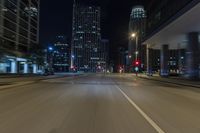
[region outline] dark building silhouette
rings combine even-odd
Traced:
[[[101,40],[100,49],[100,62],[99,63],[101,64],[99,64],[101,67],[101,71],[104,72],[108,69],[109,61],[109,40],[105,39],[103,39]]]

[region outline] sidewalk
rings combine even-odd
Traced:
[[[35,74],[0,74],[0,78],[12,78],[25,77],[32,77],[41,76],[43,75]]]
[[[30,84],[35,83],[35,81],[23,81],[25,82],[21,81],[23,82],[18,82],[3,84],[4,85],[0,84],[0,91],[6,89],[14,87],[17,87]]]
[[[13,75],[7,74],[9,75],[0,75],[0,90],[8,88],[10,88],[24,85],[29,84],[35,83],[39,81],[43,81],[47,80],[60,78],[75,77],[83,75],[84,74],[76,73],[55,73],[55,75],[44,76],[42,75],[36,75],[32,74],[22,75],[17,74]]]
[[[166,78],[161,77],[158,75],[148,76],[145,74],[138,74],[138,77],[141,78],[151,80],[162,82],[175,84],[178,85],[186,86],[191,87],[200,88],[200,81],[193,81],[181,78],[182,77],[172,77],[174,76]]]

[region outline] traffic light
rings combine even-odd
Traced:
[[[135,60],[134,62],[134,66],[139,66],[140,65],[140,61],[139,60]]]
[[[137,61],[134,63],[138,66],[139,65],[139,61]]]

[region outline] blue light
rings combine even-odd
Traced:
[[[51,47],[48,48],[50,52],[51,51],[54,49]]]
[[[74,54],[73,56],[72,54],[72,58],[75,58]]]

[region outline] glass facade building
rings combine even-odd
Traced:
[[[40,1],[38,0],[0,0],[0,51],[1,53],[0,58],[0,62],[1,66],[6,66],[6,68],[1,67],[0,73],[1,72],[6,73],[17,73],[21,71],[20,66],[21,62],[23,62],[22,66],[28,60],[27,57],[30,57],[35,47],[37,47],[39,40],[39,13]],[[13,64],[19,68],[12,68],[12,61],[17,61]],[[23,71],[28,72],[25,70],[21,70]]]
[[[57,35],[56,40],[52,48],[53,48],[53,62],[52,66],[54,71],[57,72],[68,72],[70,67],[70,46],[65,36],[58,36]]]
[[[98,67],[98,64],[100,60],[100,53],[99,55],[101,40],[101,35],[100,16],[100,7],[92,6],[87,6],[75,3],[74,2],[73,17],[73,21],[72,40],[72,60],[71,67],[76,67],[78,71],[91,72],[96,72]]]

